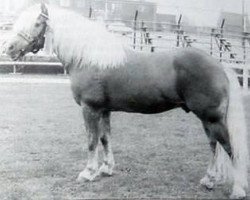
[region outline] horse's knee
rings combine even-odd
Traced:
[[[89,141],[88,148],[89,151],[94,151],[96,148],[98,144],[98,139],[94,139],[94,140]]]
[[[99,127],[101,134],[100,140],[102,144],[104,147],[104,148],[108,146],[109,139],[110,133],[110,112],[103,112],[102,115],[100,122]]]
[[[83,114],[86,130],[88,134],[88,147],[89,151],[93,151],[97,148],[96,147],[98,144],[100,136],[100,132],[98,126],[100,119],[100,112],[97,111],[86,105],[83,108]]]

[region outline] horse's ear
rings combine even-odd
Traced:
[[[46,6],[45,3],[41,3],[41,12],[46,15],[48,15],[48,11]]]

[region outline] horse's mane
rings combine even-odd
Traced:
[[[123,42],[113,34],[107,31],[103,22],[93,21],[69,10],[50,5],[46,5],[48,9],[49,16],[49,20],[48,22],[51,32],[53,36],[53,45],[55,53],[67,64],[74,64],[80,67],[96,66],[100,68],[116,67],[121,65],[127,60]],[[35,5],[23,12],[14,27],[15,32],[23,31],[24,32],[29,32],[32,26],[35,22],[40,12],[40,5]]]

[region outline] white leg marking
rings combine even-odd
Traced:
[[[110,126],[110,113],[104,113],[102,117],[100,125],[100,129],[103,134],[101,139],[104,151],[104,160],[99,170],[99,174],[105,176],[111,176],[113,172],[114,164],[115,166],[114,158],[111,146],[111,140],[110,131],[111,133]]]
[[[200,184],[210,190],[213,189],[214,185],[214,183],[210,177],[206,174],[200,181]]]
[[[98,175],[98,148],[96,148],[92,153],[90,150],[88,157],[88,161],[87,165],[84,170],[80,173],[77,179],[77,181],[81,182],[82,181],[93,181]]]
[[[246,193],[244,189],[241,187],[243,186],[241,186],[236,183],[234,183],[232,191],[232,194],[230,195],[230,199],[244,199],[246,197]]]
[[[105,176],[111,176],[113,172],[113,169],[115,165],[113,154],[111,147],[110,141],[108,141],[108,143],[106,147],[104,145],[104,159],[103,163],[100,168],[99,170],[99,174]]]

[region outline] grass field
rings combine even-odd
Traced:
[[[156,115],[148,115],[117,113],[112,114],[112,124],[113,147],[116,164],[114,176],[101,179],[94,182],[78,183],[75,180],[78,174],[84,167],[86,163],[86,151],[87,143],[80,109],[75,103],[72,98],[69,84],[59,83],[7,83],[0,82],[0,89],[0,174],[0,199],[72,199],[95,198],[182,198],[207,198],[226,199],[229,194],[229,186],[217,186],[213,191],[208,191],[200,187],[199,182],[206,170],[210,154],[208,142],[200,123],[193,114],[188,114],[179,109]],[[248,123],[250,120],[250,95],[244,98]],[[250,122],[247,127],[250,131]]]

